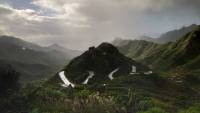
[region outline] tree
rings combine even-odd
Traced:
[[[19,73],[13,69],[10,65],[6,64],[0,63],[0,95],[7,95],[13,92],[14,91],[18,90],[19,86],[19,81],[18,83],[19,77]]]

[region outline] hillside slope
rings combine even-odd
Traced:
[[[84,83],[85,80],[89,77],[88,83],[93,83],[91,84],[98,83],[104,83],[118,76],[122,75],[126,75],[140,73],[144,73],[150,71],[147,67],[138,63],[123,55],[112,45],[108,43],[102,43],[102,44],[95,48],[96,47],[91,47],[85,52],[81,55],[72,60],[63,70],[65,72],[65,76],[71,81],[73,81],[73,83],[80,84]],[[59,78],[59,74],[55,77]]]
[[[199,69],[200,65],[194,65],[200,63],[198,59],[199,59],[200,53],[200,27],[195,30],[187,34],[181,38],[181,39],[174,43],[170,43],[162,45],[162,47],[156,52],[147,57],[146,56],[145,62],[146,64],[150,64],[154,66],[157,69],[162,69],[166,70],[175,68],[179,67],[183,67],[188,69],[193,70]],[[191,67],[192,65],[192,69]],[[164,59],[166,60],[163,60]]]
[[[183,27],[179,29],[170,31],[163,34],[158,38],[157,38],[155,42],[160,43],[175,42],[185,35],[185,34],[190,32],[194,30],[199,26],[195,24],[191,24],[193,25]]]
[[[42,47],[38,45],[24,41],[20,39],[14,37],[8,36],[1,36],[0,39],[0,61],[4,62],[11,65],[21,74],[20,81],[23,82],[29,82],[33,80],[39,80],[43,78],[47,78],[58,69],[67,63],[71,58],[76,57],[74,56],[68,55],[71,53],[65,53],[65,52],[46,47]]]
[[[164,44],[158,44],[150,42],[140,40],[136,40],[132,41],[123,40],[120,42],[125,44],[123,45],[118,47],[120,51],[121,52],[129,57],[142,63],[148,65],[156,70],[160,70],[164,71],[174,69],[180,67],[188,69],[192,71],[199,70],[199,66],[200,46],[200,37],[200,31],[199,27],[197,28],[191,32],[186,34],[177,41],[175,42],[171,42]]]
[[[135,41],[136,40],[141,40],[150,42],[159,44],[163,44],[171,42],[175,42],[179,40],[186,34],[193,31],[194,30],[199,26],[195,24],[193,24],[189,26],[185,26],[179,29],[172,30],[165,33],[161,34],[161,36],[153,38],[148,36],[141,36],[133,37]],[[121,46],[126,45],[129,41],[133,41],[131,40],[129,40],[118,38],[117,38],[111,43],[114,44],[116,46]]]
[[[194,89],[187,84],[187,82],[183,81],[174,82],[173,80],[163,77],[155,73],[150,70],[145,66],[125,56],[118,51],[116,47],[108,43],[103,43],[97,47],[91,47],[85,52],[81,55],[72,60],[71,62],[53,77],[42,85],[35,91],[31,93],[31,97],[29,101],[33,107],[32,110],[37,110],[41,112],[51,112],[49,113],[59,112],[91,113],[97,112],[98,113],[104,113],[108,112],[115,113],[139,113],[150,109],[155,107],[161,109],[161,111],[167,111],[170,113],[177,113],[178,110],[189,107],[195,103],[199,102],[200,95],[198,90]],[[136,70],[132,68],[136,66]],[[110,74],[112,78],[111,80]]]

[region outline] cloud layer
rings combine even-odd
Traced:
[[[98,44],[104,41],[110,41],[117,37],[126,37],[133,38],[138,35],[145,35],[156,36],[166,31],[173,29],[178,28],[182,26],[200,22],[200,0],[131,0],[27,0],[28,2],[19,1],[19,0],[0,1],[0,34],[4,34],[13,35],[24,39],[30,41],[36,42],[44,45],[48,45],[54,43],[58,43],[69,48],[80,49],[85,49],[89,46]]]

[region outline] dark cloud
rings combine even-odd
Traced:
[[[67,47],[71,48],[84,49],[89,46],[98,44],[104,41],[110,41],[119,36],[123,38],[133,38],[139,35],[149,35],[155,37],[164,32],[181,27],[185,25],[196,24],[200,24],[200,0],[66,0],[34,0],[30,0],[25,2],[18,0],[9,0],[12,5],[10,3],[10,7],[5,7],[5,4],[1,4],[0,9],[0,20],[1,26],[0,30],[7,33],[21,37],[25,39],[47,45],[53,43],[59,43]]]

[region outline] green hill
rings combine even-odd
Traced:
[[[150,71],[146,66],[142,65],[141,64],[134,61],[120,53],[117,48],[112,45],[108,43],[103,43],[96,47],[91,47],[81,55],[73,59],[63,70],[64,71],[67,78],[75,83],[80,84],[85,81],[87,77],[91,76],[91,72],[93,74],[91,80],[89,80],[89,83],[103,83],[111,79],[121,75],[129,75],[132,71],[133,66],[135,69],[133,73],[131,74],[138,73],[142,73]],[[110,79],[109,77],[109,73],[111,77],[111,73],[113,73],[112,77]],[[59,75],[56,76],[59,77]]]
[[[158,38],[155,40],[155,42],[160,43],[175,42],[185,35],[186,34],[193,31],[194,30],[199,26],[195,24],[193,24],[189,26],[185,26],[179,29],[174,30],[170,31],[167,32],[163,34]]]
[[[147,65],[156,70],[165,71],[167,71],[175,69],[179,67],[185,68],[191,70],[189,71],[194,71],[199,69],[199,62],[200,50],[199,52],[200,46],[199,47],[200,41],[199,40],[200,35],[200,31],[199,26],[198,28],[189,33],[188,33],[177,41],[164,44],[158,44],[150,42],[139,40],[129,41],[126,45],[120,46],[118,47],[120,51],[130,57]]]
[[[199,103],[200,95],[199,91],[195,84],[194,79],[191,77],[185,76],[185,78],[180,78],[176,77],[172,78],[165,77],[157,73],[150,73],[148,74],[143,72],[149,71],[147,67],[137,62],[126,57],[122,54],[112,45],[107,43],[104,43],[97,47],[92,47],[84,53],[71,61],[62,71],[65,75],[64,76],[69,79],[69,81],[75,84],[75,86],[71,85],[66,85],[60,76],[60,72],[53,77],[42,85],[37,88],[29,96],[29,101],[31,104],[30,110],[40,112],[48,112],[52,113],[57,112],[82,113],[104,113],[108,112],[115,113],[135,113],[155,111],[155,113],[165,112],[172,113],[177,113],[179,110],[186,109],[195,104]],[[145,48],[140,50],[149,50],[149,47],[156,47],[158,53],[161,49],[160,47],[164,48],[165,46],[170,47],[174,44],[159,45],[152,43]],[[90,75],[87,71],[93,71],[94,75],[89,81],[88,84],[82,84],[82,81]],[[139,73],[130,74],[132,65],[136,65],[136,67],[140,69]],[[113,76],[114,78],[110,81],[108,75],[114,71],[118,66],[122,70],[117,70]],[[177,47],[188,47],[184,45],[186,44],[181,44]],[[189,80],[193,80],[193,85],[190,84]],[[141,47],[145,47],[145,44],[141,44],[140,43]],[[143,43],[148,43],[145,41],[140,41]],[[182,49],[177,49],[177,51],[182,51]],[[174,72],[172,76],[176,76]],[[197,84],[200,81],[196,80]],[[148,52],[154,54],[154,53]]]
[[[42,47],[38,45],[22,40],[21,39],[9,36],[0,36],[0,61],[12,65],[13,68],[21,74],[20,78],[20,82],[24,83],[28,83],[31,81],[39,80],[44,79],[49,77],[54,73],[60,68],[68,63],[70,59],[71,59],[76,56],[74,56],[67,52],[72,52],[64,49],[60,50],[52,47]]]
[[[4,102],[2,109],[8,103],[17,103],[18,106],[12,106],[16,104],[11,104],[13,112],[44,113],[194,113],[199,113],[200,93],[200,75],[199,77],[200,70],[199,66],[200,56],[200,27],[180,38],[178,41],[164,44],[158,44],[151,42],[139,40],[121,40],[117,48],[111,44],[107,43],[103,43],[96,47],[91,47],[81,55],[71,60],[69,64],[65,66],[52,77],[46,81],[43,81],[27,85],[14,95],[11,95],[10,100],[0,96],[0,100]],[[47,59],[43,60],[43,54],[41,57],[33,56],[37,60],[31,59],[31,63],[41,59],[43,63],[50,63],[50,66],[56,66]],[[16,56],[21,53],[19,51],[21,47],[16,46]],[[11,112],[9,108],[5,108],[4,112]],[[35,69],[40,68],[43,68],[35,64]],[[24,59],[25,63],[30,59]],[[29,66],[20,64],[26,68]],[[36,50],[35,53],[30,55],[38,54]],[[57,49],[61,47],[53,46]],[[26,55],[23,49],[22,53]]]

